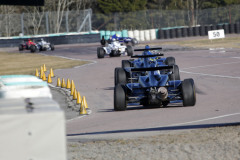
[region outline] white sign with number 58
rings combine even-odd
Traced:
[[[221,30],[214,30],[208,31],[208,35],[209,39],[216,39],[221,38],[225,38],[225,34],[223,29],[219,29]]]

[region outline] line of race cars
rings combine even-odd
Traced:
[[[135,38],[125,37],[120,37],[116,34],[115,34],[112,36],[107,40],[105,40],[103,36],[100,42],[102,46],[97,48],[97,57],[100,58],[104,58],[105,55],[109,55],[110,57],[114,57],[123,55],[127,54],[128,56],[132,56],[133,54],[133,50],[132,46],[136,45],[138,42]],[[131,46],[130,44],[131,42]]]
[[[36,44],[35,42],[34,42],[30,39],[27,40],[22,42],[23,43],[19,44],[19,51],[28,50],[29,50],[33,53],[37,51],[45,51],[49,50],[53,51],[55,49],[54,44],[52,44],[49,42],[47,42],[41,38],[42,39],[37,40]]]
[[[185,106],[194,106],[196,102],[196,97],[194,80],[191,78],[182,80],[181,82],[180,78],[179,69],[175,62],[175,57],[169,57],[163,58],[164,54],[160,53],[161,48],[151,48],[147,45],[144,49],[136,49],[133,51],[143,51],[142,55],[131,55],[132,59],[126,60],[122,60],[122,66],[115,68],[114,75],[115,84],[114,91],[114,111],[125,111],[128,105],[137,105],[150,106],[165,107],[172,103],[181,103]]]

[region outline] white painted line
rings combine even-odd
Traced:
[[[238,62],[234,62],[226,63],[216,64],[210,65],[198,66],[194,67],[182,68],[184,70],[189,69],[202,68],[214,66],[223,65],[233,64],[240,63],[240,61]],[[236,57],[231,57],[234,58]],[[239,56],[239,58],[240,58],[240,57]]]
[[[221,115],[219,116],[208,118],[199,120],[186,122],[182,123],[178,123],[165,126],[165,127],[170,126],[176,126],[190,124],[200,122],[212,120],[222,118],[233,116],[240,115],[240,113],[234,113],[232,114]]]
[[[189,72],[180,70],[180,72],[185,73],[198,75],[207,76],[215,77],[226,78],[236,79],[240,79],[240,77],[227,76],[221,75],[208,74],[200,73]]]

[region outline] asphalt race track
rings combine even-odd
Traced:
[[[76,140],[101,139],[137,136],[150,135],[163,133],[170,130],[188,129],[208,127],[236,123],[240,123],[240,55],[239,49],[226,49],[222,48],[214,49],[186,49],[174,46],[173,50],[171,46],[163,46],[165,56],[175,56],[176,62],[180,69],[181,80],[188,78],[193,78],[195,82],[197,95],[197,104],[193,107],[184,107],[180,104],[172,105],[166,108],[145,108],[141,106],[128,106],[127,111],[117,112],[113,110],[114,67],[121,67],[121,60],[130,58],[125,56],[111,58],[106,56],[104,59],[98,59],[96,53],[98,44],[92,44],[82,45],[59,45],[54,52],[46,52],[46,54],[59,56],[76,59],[91,60],[91,64],[70,69],[63,69],[54,71],[54,74],[65,79],[73,79],[77,90],[86,97],[88,105],[92,112],[89,116],[80,116],[74,119],[66,121],[68,140],[72,141]],[[142,54],[140,52],[136,53],[134,54]]]

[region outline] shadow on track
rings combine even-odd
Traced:
[[[209,128],[214,127],[218,127],[235,126],[240,125],[240,122],[235,122],[237,123],[228,123],[210,124],[192,125],[175,126],[159,127],[153,128],[137,129],[119,130],[106,131],[94,132],[83,133],[71,134],[66,135],[69,136],[73,136],[90,135],[109,134],[119,133],[123,133],[140,132],[144,132],[159,131],[176,130],[181,130],[194,129]]]

